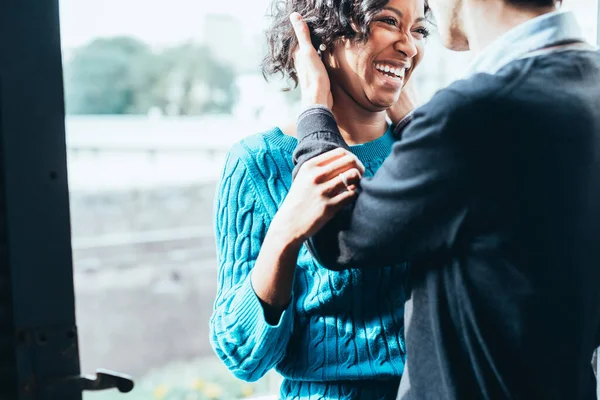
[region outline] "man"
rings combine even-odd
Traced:
[[[430,4],[446,47],[456,50],[470,49],[478,56],[468,77],[437,93],[430,102],[415,111],[388,159],[372,179],[364,179],[353,208],[342,211],[308,242],[310,249],[326,268],[337,270],[351,266],[410,262],[412,293],[406,305],[407,365],[398,396],[403,400],[504,399],[595,399],[595,382],[591,365],[592,352],[600,343],[600,55],[584,43],[572,13],[556,11],[555,0],[430,0]],[[298,117],[297,172],[312,173],[312,157],[335,147],[346,147],[333,116],[326,107],[329,91],[326,71],[310,44],[307,26],[293,14],[291,18],[300,43],[296,61],[304,105],[311,106]]]

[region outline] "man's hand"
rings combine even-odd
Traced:
[[[401,120],[405,118],[409,113],[419,105],[418,95],[414,85],[410,79],[405,85],[400,96],[398,101],[391,107],[387,111],[388,116],[394,125],[398,124]]]
[[[290,19],[298,41],[298,46],[295,51],[294,56],[294,62],[301,90],[302,102],[303,107],[307,107],[317,105],[323,105],[332,108],[333,104],[329,77],[326,68],[313,45],[312,45],[309,28],[303,20],[301,15],[295,12],[290,15]]]

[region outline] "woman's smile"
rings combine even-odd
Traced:
[[[375,62],[373,65],[376,74],[380,79],[384,86],[400,91],[403,86],[405,80],[405,76],[406,72],[411,66],[397,62],[387,61],[383,61],[381,62]]]

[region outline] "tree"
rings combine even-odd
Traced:
[[[165,96],[160,103],[165,104],[174,112],[181,115],[195,115],[209,113],[230,113],[237,99],[237,89],[235,85],[235,74],[232,68],[214,59],[208,48],[192,43],[188,43],[165,51],[161,56],[161,68],[160,79],[156,83],[161,89],[157,91]]]
[[[231,113],[237,99],[234,70],[227,65],[217,61],[206,47],[191,43],[168,49],[159,54],[155,54],[144,44],[132,38],[120,37],[108,39],[98,39],[77,50],[65,69],[65,89],[68,114],[146,114],[152,109],[157,109],[167,114],[184,115],[196,115],[208,113]]]
[[[143,43],[135,39],[127,37],[117,37],[106,39],[97,39],[88,44],[76,50],[72,59],[65,68],[65,92],[67,112],[73,114],[122,114],[132,112],[140,81],[140,66],[146,61],[153,56],[151,50]]]

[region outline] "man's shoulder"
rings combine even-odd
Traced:
[[[499,74],[495,75],[482,73],[473,75],[468,78],[458,80],[447,87],[440,90],[433,96],[429,102],[419,108],[415,116],[427,119],[431,121],[450,121],[457,122],[461,120],[467,120],[471,125],[478,120],[485,120],[487,115],[496,114],[497,108],[507,107],[522,97],[519,88],[519,83],[522,79],[520,71],[515,71],[509,74]]]
[[[414,135],[420,135],[440,133],[448,134],[450,132],[460,136],[469,137],[471,133],[481,132],[483,128],[489,129],[489,122],[498,118],[499,108],[510,107],[515,101],[509,87],[516,81],[514,76],[501,76],[486,74],[477,74],[465,79],[458,80],[447,87],[438,91],[429,102],[415,110],[411,122],[402,133],[402,139]]]
[[[572,101],[563,89],[575,88],[578,93],[582,87],[582,82],[587,81],[590,90],[595,90],[600,74],[600,52],[571,52],[567,57],[560,54],[553,54],[516,60],[508,64],[495,74],[483,73],[477,73],[465,79],[460,79],[436,93],[428,104],[429,112],[436,110],[443,112],[450,113],[465,109],[473,110],[482,105],[484,110],[490,108],[485,106],[501,107],[505,105],[519,103],[523,110],[529,108],[546,107],[548,100],[552,97],[552,102],[561,101],[566,104]]]
[[[461,79],[456,81],[447,87],[438,91],[426,105],[430,109],[448,113],[471,107],[482,102],[490,101],[507,95],[507,85],[515,78],[511,76],[502,76],[486,74],[477,74],[465,79]]]

